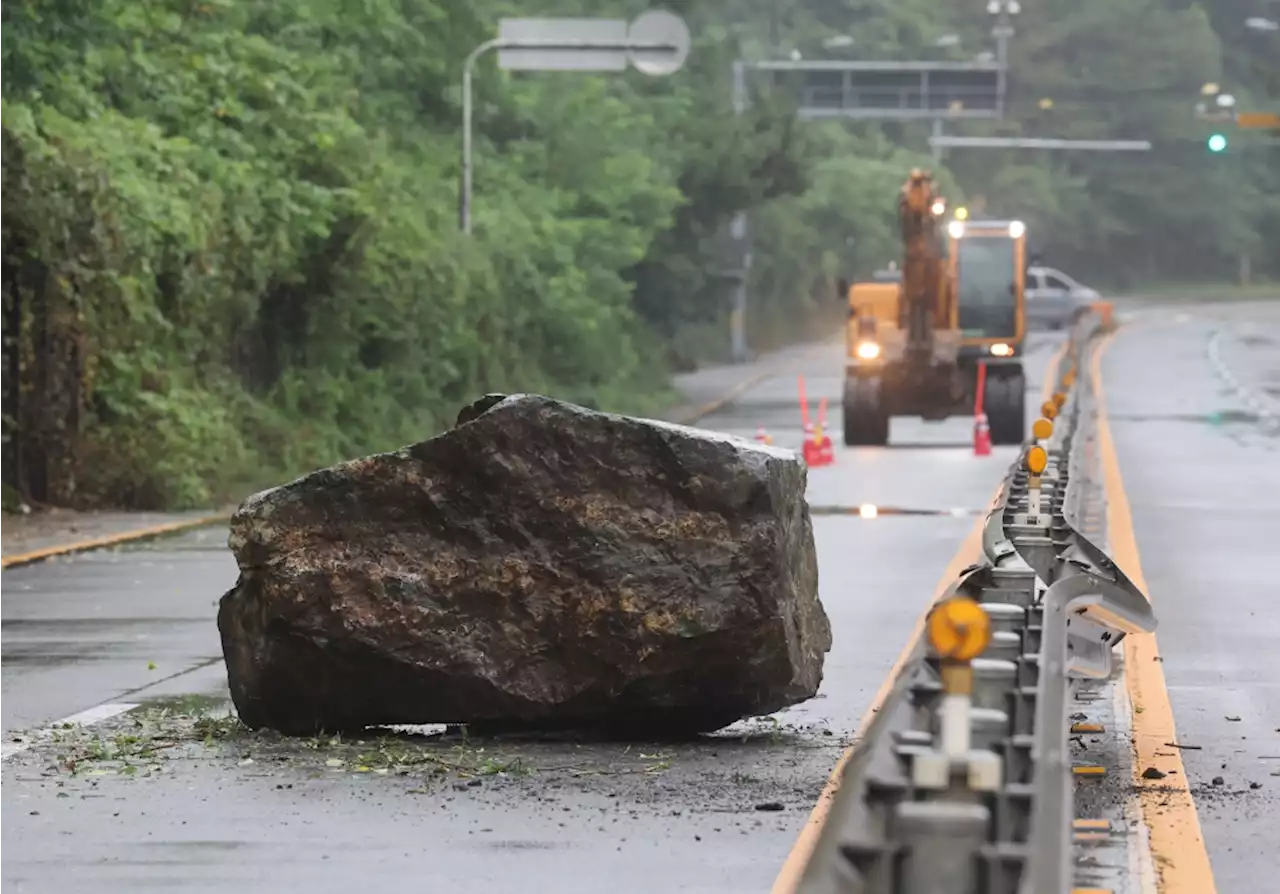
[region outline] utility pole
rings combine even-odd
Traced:
[[[734,362],[745,362],[749,359],[746,336],[745,323],[747,304],[747,280],[752,262],[752,254],[749,239],[749,228],[748,215],[744,209],[736,212],[731,223],[730,234],[735,243],[741,246],[741,264],[738,275],[730,321],[731,347],[731,357]],[[745,113],[747,103],[746,70],[745,62],[738,60],[733,65],[733,105],[736,117]]]
[[[986,11],[997,19],[991,34],[996,40],[997,49],[996,58],[999,70],[998,93],[998,102],[1003,109],[1007,90],[1008,42],[1015,34],[1011,18],[1021,12],[1020,0],[989,0]]]

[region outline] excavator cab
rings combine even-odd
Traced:
[[[1025,382],[1021,361],[1026,325],[1025,299],[1026,227],[1021,221],[953,220],[948,225],[948,262],[955,295],[955,325],[961,337],[958,361],[968,380],[976,383],[977,362],[984,361],[987,367],[984,408],[989,418],[994,443],[1019,443],[1023,435]]]
[[[1025,225],[1020,221],[953,221],[948,224],[950,278],[955,285],[955,325],[961,333],[961,357],[1007,358],[1020,355],[1025,332]]]

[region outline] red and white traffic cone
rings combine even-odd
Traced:
[[[974,419],[974,455],[981,457],[990,455],[992,447],[988,418],[985,412],[985,389],[987,368],[985,361],[979,361],[976,373]]]
[[[975,418],[974,433],[974,455],[981,457],[990,455],[992,448],[991,436],[987,417],[985,413],[978,413]]]
[[[825,398],[820,401],[817,437],[820,461],[822,465],[829,465],[834,463],[834,449],[832,440],[827,432],[827,421],[826,416],[827,402]]]
[[[802,449],[802,457],[806,464],[814,468],[822,464],[815,426],[812,422],[805,422],[804,427],[804,437]]]

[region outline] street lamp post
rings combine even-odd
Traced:
[[[496,49],[508,51],[499,55],[499,66],[503,69],[533,71],[624,71],[630,66],[649,76],[668,76],[682,67],[690,48],[690,36],[683,19],[669,12],[651,9],[632,20],[553,18],[512,18],[499,20],[500,36],[481,43],[466,56],[463,68],[463,125],[459,195],[459,223],[464,234],[471,234],[473,81],[475,62],[487,52]]]
[[[472,87],[474,66],[480,56],[493,49],[533,49],[553,51],[587,51],[650,52],[667,53],[674,57],[680,53],[681,47],[676,44],[660,41],[574,41],[494,38],[479,45],[469,53],[464,62],[463,81],[463,131],[459,218],[462,232],[471,234],[472,156]]]

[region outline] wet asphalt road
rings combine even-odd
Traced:
[[[1220,894],[1260,891],[1259,881],[1275,876],[1280,832],[1280,680],[1276,673],[1280,625],[1276,572],[1280,556],[1280,432],[1266,414],[1280,381],[1280,306],[1261,303],[1222,307],[1204,306],[1143,315],[1120,333],[1104,358],[1103,372],[1112,430],[1130,502],[1138,546],[1160,626],[1157,635],[1180,742],[1197,747],[1182,752]]]
[[[987,460],[971,456],[969,419],[940,423],[894,420],[890,449],[837,447],[837,464],[810,472],[810,504],[832,508],[869,503],[942,513],[866,520],[847,515],[814,515],[823,599],[836,639],[818,699],[701,744],[458,744],[454,751],[472,761],[478,747],[543,768],[530,776],[506,770],[476,778],[350,772],[358,760],[323,743],[176,746],[146,759],[133,777],[81,767],[74,776],[56,768],[62,745],[39,744],[4,761],[3,884],[12,892],[168,890],[223,892],[245,887],[271,891],[440,890],[598,892],[605,883],[617,891],[767,891],[830,771],[975,519],[964,514],[984,509],[1014,452],[1003,447]],[[128,550],[89,554],[4,572],[3,725],[7,746],[24,730],[105,703],[144,703],[165,696],[226,694],[214,617],[216,600],[234,580],[234,562],[224,548],[225,531],[212,530]],[[787,351],[758,365],[776,374],[701,424],[751,438],[761,424],[784,446],[798,446],[801,435],[795,376],[803,373],[811,400],[828,397],[837,445],[842,347]],[[1055,344],[1036,338],[1028,360],[1030,407],[1038,403],[1041,375]],[[126,714],[95,727],[107,739],[132,730]]]

